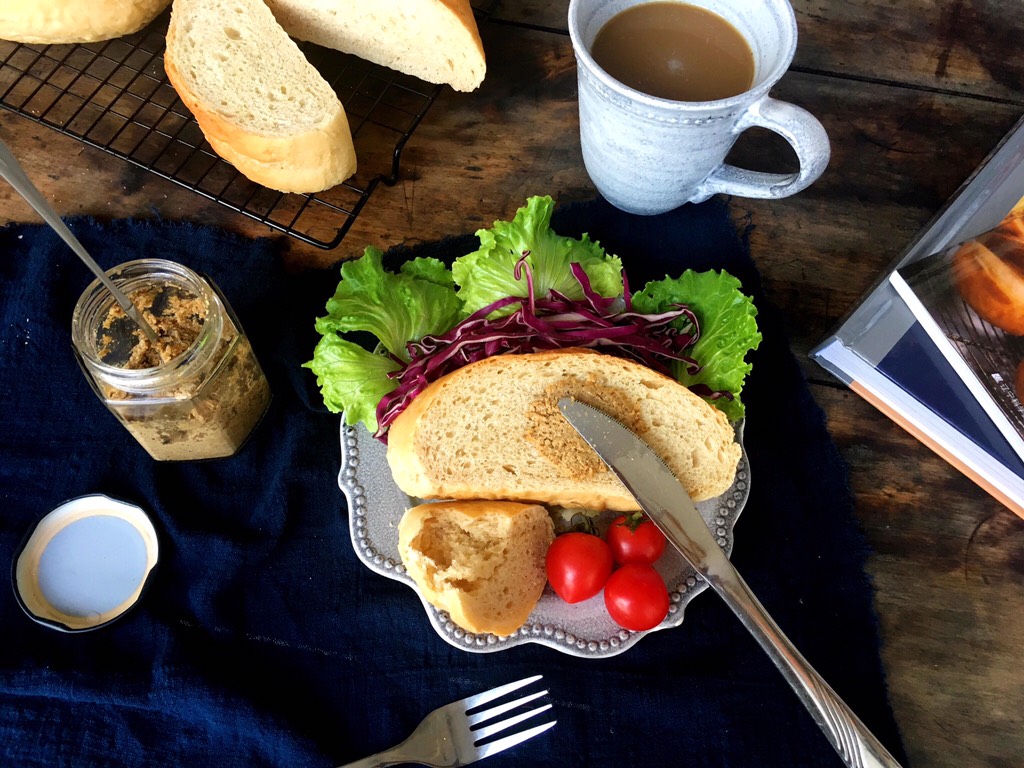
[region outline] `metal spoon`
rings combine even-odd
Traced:
[[[157,334],[130,300],[113,282],[92,258],[31,181],[13,154],[4,142],[0,139],[0,174],[41,216],[79,257],[115,298],[118,304],[152,342],[157,340]]]

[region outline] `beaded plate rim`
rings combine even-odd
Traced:
[[[466,651],[482,653],[498,651],[528,643],[537,643],[574,656],[598,658],[621,654],[649,633],[681,625],[688,602],[709,587],[670,546],[658,564],[669,588],[670,608],[666,619],[654,629],[638,632],[618,628],[603,612],[602,594],[578,605],[566,605],[548,587],[526,624],[508,637],[467,632],[453,623],[447,614],[428,603],[402,565],[397,546],[397,525],[406,509],[421,502],[404,494],[394,483],[386,458],[386,446],[374,438],[362,425],[348,426],[342,414],[340,429],[341,462],[337,482],[346,499],[351,543],[357,557],[369,570],[408,585],[418,596],[433,628],[448,644]],[[733,424],[742,453],[733,484],[724,494],[696,505],[727,556],[731,556],[734,542],[734,526],[750,495],[750,470],[743,442],[744,421]]]

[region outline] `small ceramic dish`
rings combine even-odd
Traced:
[[[31,530],[15,555],[12,576],[14,591],[20,605],[30,618],[53,629],[68,632],[88,631],[107,625],[123,615],[138,601],[158,561],[158,541],[153,523],[140,507],[99,494],[91,494],[67,501],[43,517]]]

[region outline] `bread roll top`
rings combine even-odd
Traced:
[[[170,4],[170,0],[0,0],[0,39],[32,44],[62,44],[98,42],[131,34],[140,30],[152,21]]]

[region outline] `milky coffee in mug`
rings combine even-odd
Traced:
[[[755,70],[753,52],[739,31],[723,18],[703,8],[681,2],[664,1],[639,4],[618,13],[601,27],[590,49],[591,56],[604,71],[623,84],[649,95],[676,101],[711,101],[740,95],[752,86]]]
[[[719,192],[746,197],[773,198],[789,196],[805,188],[822,173],[829,159],[829,143],[822,125],[802,108],[769,98],[768,92],[787,70],[796,49],[796,21],[788,0],[690,0],[686,3],[669,0],[570,0],[569,29],[578,63],[580,130],[585,165],[599,192],[617,207],[633,213],[654,214],[670,210],[686,202],[699,202]],[[743,130],[756,125],[781,134],[796,151],[801,170],[794,174],[773,174],[744,170],[724,163],[725,157]]]

